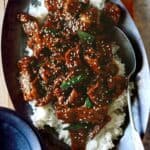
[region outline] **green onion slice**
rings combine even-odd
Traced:
[[[79,37],[81,40],[81,41],[86,42],[90,44],[91,43],[95,40],[95,37],[92,35],[86,32],[82,31],[78,31],[77,33]]]
[[[91,128],[92,128],[92,124],[88,123],[76,123],[72,124],[67,127],[63,128],[63,130],[74,130],[74,131],[82,129],[87,129],[87,130]]]
[[[90,109],[91,107],[92,109],[93,105],[88,96],[85,101],[85,106]]]
[[[66,90],[71,87],[78,83],[79,83],[86,79],[86,76],[82,74],[74,77],[73,77],[69,80],[62,83],[60,87],[62,88],[60,89]]]

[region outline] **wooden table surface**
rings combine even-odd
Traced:
[[[134,16],[135,22],[140,32],[144,42],[148,57],[150,62],[150,27],[150,0],[134,0]],[[13,105],[12,104],[6,87],[5,80],[3,74],[2,62],[1,57],[0,57],[0,106],[8,107],[9,108],[14,109]],[[2,22],[4,14],[5,6],[7,4],[7,0],[0,0],[0,36],[1,34]],[[146,149],[149,150],[150,148],[150,134],[148,134],[145,137],[144,142],[146,146]],[[150,133],[150,128],[149,126],[148,131]],[[0,56],[1,56],[1,49],[0,51]],[[1,44],[1,39],[0,41],[0,46]],[[150,122],[149,123],[150,125]]]
[[[9,108],[14,109],[14,108],[11,102],[6,86],[4,77],[3,72],[2,64],[1,53],[1,49],[0,52],[0,106],[8,107]],[[4,13],[5,7],[7,3],[7,0],[0,0],[0,35],[1,37],[1,32],[3,20]],[[1,39],[0,41],[0,46],[1,44]]]

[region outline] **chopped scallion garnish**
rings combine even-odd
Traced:
[[[92,108],[93,106],[93,105],[90,99],[89,98],[88,96],[85,101],[85,106],[88,108]]]
[[[93,42],[95,38],[94,36],[86,32],[82,31],[78,31],[77,33],[80,39],[84,42],[90,43],[89,44]]]
[[[93,127],[90,123],[76,123],[72,124],[67,127],[63,128],[65,130],[74,130],[74,131],[82,129],[86,129],[87,130]]]
[[[61,84],[61,88],[64,90],[66,90],[70,87],[74,86],[76,84],[81,82],[86,79],[86,75],[81,74],[81,75],[76,76],[71,78],[70,80],[66,81]]]

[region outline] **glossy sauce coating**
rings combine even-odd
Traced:
[[[112,42],[110,36],[105,32],[113,26],[118,24],[121,14],[120,8],[115,4],[109,2],[105,4],[104,10],[99,11],[96,7],[90,6],[88,0],[81,2],[77,0],[66,0],[62,1],[52,0],[45,0],[45,7],[48,9],[49,13],[44,23],[40,26],[37,19],[25,13],[20,13],[17,17],[20,22],[27,37],[27,46],[33,50],[33,57],[26,56],[18,61],[18,66],[20,77],[20,83],[24,98],[27,101],[36,100],[38,106],[42,106],[50,103],[54,106],[57,117],[65,123],[69,123],[70,125],[65,131],[69,129],[72,143],[71,150],[84,150],[86,145],[87,140],[94,137],[111,119],[108,115],[108,111],[110,103],[120,96],[127,86],[127,81],[125,77],[118,74],[119,68],[114,59],[114,56],[112,50]]]

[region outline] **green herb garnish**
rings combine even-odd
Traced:
[[[84,42],[90,43],[89,44],[93,42],[95,38],[94,36],[86,32],[82,31],[78,31],[77,33],[80,39]]]
[[[90,100],[88,96],[85,101],[85,106],[88,108],[92,108],[93,106],[92,102]]]
[[[84,129],[88,130],[88,129],[92,128],[92,124],[88,123],[74,123],[76,124],[72,124],[67,127],[63,128],[63,130],[74,130],[75,131],[80,129]]]
[[[60,87],[62,88],[60,89],[66,90],[70,87],[71,87],[76,84],[79,83],[87,78],[86,75],[81,74],[81,75],[76,76],[67,81],[63,82]]]

